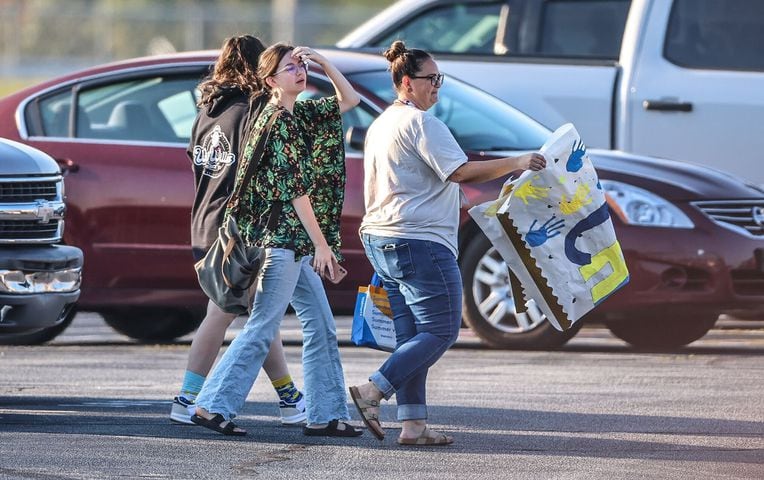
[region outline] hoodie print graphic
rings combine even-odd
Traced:
[[[193,162],[198,166],[203,167],[202,175],[208,176],[212,178],[218,178],[223,174],[227,167],[236,162],[236,156],[231,150],[231,143],[221,129],[220,125],[216,125],[213,130],[203,137],[202,144],[194,146],[193,151]]]

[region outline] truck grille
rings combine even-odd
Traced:
[[[12,182],[4,182],[0,183],[0,203],[21,203],[32,202],[36,200],[55,200],[57,197],[57,181],[54,180],[50,181],[34,181]]]
[[[764,200],[730,200],[726,201],[709,201],[693,202],[693,204],[714,221],[722,226],[733,229],[742,233],[746,233],[753,236],[764,236]]]
[[[46,223],[41,223],[35,220],[13,221],[0,220],[0,243],[4,243],[8,242],[15,243],[22,243],[25,241],[56,241],[60,240],[61,234],[60,229],[62,225],[63,221],[53,221]]]

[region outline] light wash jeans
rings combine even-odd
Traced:
[[[306,397],[308,424],[326,423],[334,419],[349,420],[343,371],[336,336],[335,323],[321,279],[310,266],[311,257],[305,257],[295,262],[293,250],[272,248],[266,250],[266,258],[259,277],[252,312],[242,331],[238,334],[206,380],[195,403],[210,413],[219,413],[228,420],[233,419],[243,406],[261,368],[271,343],[277,332],[290,300],[302,325],[303,333],[303,366],[304,382],[303,391]]]
[[[388,296],[393,314],[397,341],[396,349],[378,370],[369,378],[388,400],[395,393],[398,406],[398,421],[427,419],[426,394],[426,378],[429,369],[457,339],[461,324],[462,286],[461,276],[456,259],[451,251],[444,245],[431,241],[374,236],[363,233],[362,238],[367,256],[381,279]]]

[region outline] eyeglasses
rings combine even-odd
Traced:
[[[429,79],[433,87],[439,87],[443,84],[444,78],[444,74],[441,73],[437,74],[432,74],[425,76],[411,76],[411,78],[418,79]]]
[[[300,68],[307,72],[308,66],[307,62],[301,61],[296,64],[290,63],[273,73],[271,76],[275,76],[285,71],[292,75],[296,75]]]

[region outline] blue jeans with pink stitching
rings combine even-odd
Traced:
[[[397,341],[396,349],[378,370],[371,375],[370,379],[388,400],[395,393],[398,406],[398,421],[427,419],[426,392],[426,380],[429,369],[457,339],[461,322],[462,290],[461,276],[456,259],[450,249],[439,243],[430,241],[376,236],[363,234],[362,238],[367,256],[387,292],[393,314]]]

